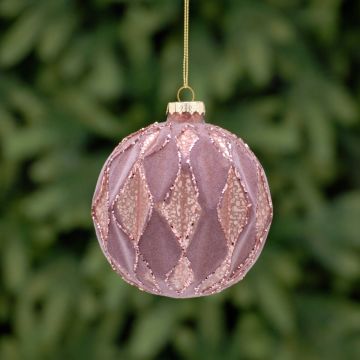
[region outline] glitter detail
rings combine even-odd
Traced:
[[[261,251],[264,244],[264,240],[270,228],[272,217],[272,205],[270,193],[264,173],[260,166],[257,166],[257,179],[258,189],[256,209],[256,241],[254,246],[247,257],[233,272],[229,280],[229,285],[235,282],[242,280],[246,274],[256,261]]]
[[[271,218],[272,210],[271,204],[268,195],[268,191],[266,185],[266,181],[262,172],[260,168],[258,168],[258,192],[257,196],[256,215],[256,236],[258,240],[262,240],[264,233],[266,229],[267,225]]]
[[[198,202],[198,192],[195,181],[191,172],[180,169],[178,175],[165,200],[157,205],[161,214],[165,217],[183,250],[183,253],[175,267],[167,274],[166,281],[170,289],[174,290],[180,293],[184,291],[194,280],[194,276],[189,259],[186,257],[185,252],[190,242],[191,237],[199,220],[201,212],[201,208]]]
[[[154,142],[158,136],[160,131],[159,130],[155,130],[157,131],[153,132],[146,136],[145,141],[144,139],[143,144],[140,152],[141,156],[147,155],[146,154],[147,150],[149,149]]]
[[[232,166],[229,170],[226,184],[224,189],[222,198],[218,206],[218,216],[226,237],[230,244],[234,244],[241,232],[247,221],[249,203],[240,181],[236,175],[235,170]]]
[[[215,131],[211,131],[210,134],[210,138],[211,140],[215,145],[223,156],[227,159],[231,161],[232,160],[231,151],[231,144],[227,142],[225,138],[217,132]]]
[[[104,243],[106,241],[108,236],[109,217],[108,208],[109,210],[108,187],[108,176],[106,170],[102,179],[99,193],[94,203],[93,210],[93,217],[96,224],[100,233],[101,239]]]
[[[110,159],[109,164],[113,161],[116,156],[124,152],[132,146],[139,142],[142,137],[145,133],[149,131],[153,131],[154,128],[158,129],[162,128],[157,124],[156,123],[144,128],[142,128],[124,138],[123,139],[115,148],[110,156]]]
[[[156,285],[156,283],[155,278],[153,274],[150,270],[149,268],[148,271],[145,272],[144,277],[145,280],[150,282],[154,285]]]
[[[184,158],[188,157],[190,154],[190,152],[193,147],[198,140],[199,138],[194,131],[190,130],[191,129],[186,129],[185,131],[180,134],[177,138],[177,144]]]
[[[141,167],[137,165],[135,165],[123,188],[118,195],[116,200],[116,209],[121,221],[122,227],[129,237],[138,243],[139,239],[143,232],[147,220],[152,209],[152,198],[143,174]]]
[[[203,281],[196,289],[197,292],[203,292],[216,287],[219,287],[225,279],[229,272],[232,256],[236,242],[241,232],[248,221],[249,209],[251,205],[241,182],[236,174],[235,170],[232,166],[229,170],[226,184],[222,192],[223,194],[217,208],[219,219],[221,225],[228,243],[228,251],[225,259],[218,268]]]
[[[183,249],[186,249],[189,243],[191,236],[200,217],[201,208],[197,200],[198,194],[194,184],[190,173],[181,170],[176,179],[169,198],[158,204],[159,211],[167,220],[179,242]]]
[[[194,280],[194,275],[190,265],[191,265],[189,260],[186,256],[182,256],[179,261],[177,265],[171,271],[167,276],[167,282],[170,288],[179,292],[183,292]]]

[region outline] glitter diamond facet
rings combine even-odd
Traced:
[[[178,136],[177,140],[177,144],[183,156],[186,157],[190,155],[191,148],[195,145],[196,141],[200,138],[195,134],[194,130],[186,129],[182,134]]]
[[[183,249],[186,249],[189,243],[192,234],[200,217],[201,212],[201,208],[197,200],[198,194],[194,184],[190,173],[182,170],[176,179],[168,203],[166,200],[159,204],[159,209],[162,215],[166,218],[179,242]]]
[[[231,151],[230,145],[223,136],[220,136],[217,132],[213,131],[210,136],[212,141],[225,158],[227,158],[228,160],[232,160]]]
[[[154,291],[159,291],[159,287],[156,280],[154,275],[148,263],[141,254],[139,258],[137,269],[138,274],[140,271],[141,275],[142,276],[138,276],[139,281],[145,285],[149,285],[153,287]]]
[[[221,201],[219,202],[218,211],[219,219],[227,239],[230,244],[234,244],[238,238],[247,221],[249,204],[246,194],[240,181],[236,175],[234,168],[232,166],[229,170],[227,180]]]
[[[109,216],[108,207],[109,209],[108,202],[108,177],[106,173],[105,173],[102,179],[101,186],[99,193],[96,199],[94,204],[93,213],[94,219],[97,224],[100,234],[102,241],[106,241],[108,234]]]
[[[146,136],[146,137],[143,143],[141,150],[141,154],[142,156],[146,155],[147,150],[148,150],[155,141],[156,140],[158,136],[160,131],[158,130],[154,132],[153,132]]]
[[[167,280],[171,288],[179,292],[184,291],[194,280],[194,275],[190,265],[190,262],[186,256],[182,256],[179,261],[176,267],[172,270],[168,276]]]
[[[134,241],[138,242],[140,237],[141,236],[147,220],[152,208],[152,201],[150,193],[141,168],[135,164],[135,168],[128,178],[124,187],[119,194],[116,203],[116,209],[121,221],[121,224],[125,231]]]

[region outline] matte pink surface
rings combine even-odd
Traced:
[[[201,114],[170,114],[166,122],[154,124],[127,137],[115,148],[102,169],[95,191],[92,208],[92,215],[101,248],[114,270],[118,272],[124,280],[141,289],[154,294],[178,298],[194,297],[208,295],[221,291],[242,279],[254,263],[262,250],[272,219],[272,202],[265,174],[258,160],[245,143],[230,132],[205,122]]]

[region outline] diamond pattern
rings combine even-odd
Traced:
[[[141,167],[137,165],[135,165],[134,169],[117,198],[116,203],[116,210],[121,220],[121,224],[128,236],[138,243],[140,236],[141,236],[152,208],[152,198],[150,193]]]
[[[195,186],[190,172],[183,169],[182,168],[176,179],[171,191],[171,195],[163,202],[159,204],[159,212],[165,217],[184,252],[187,248],[190,242],[191,237],[199,220],[201,212],[201,208],[198,202],[198,192]],[[183,291],[193,282],[194,276],[193,272],[191,268],[189,259],[183,254],[178,263],[170,272],[167,277],[169,287],[179,292]]]
[[[181,153],[185,158],[189,156],[191,150],[199,138],[193,130],[187,129],[179,135],[177,139],[177,144],[181,152]]]
[[[189,243],[192,234],[200,217],[201,212],[201,208],[197,200],[198,195],[197,190],[194,185],[190,173],[183,170],[182,169],[175,181],[168,204],[165,199],[165,201],[159,204],[159,209],[161,213],[166,219],[170,225],[175,235],[178,239],[183,249],[186,249]]]
[[[185,118],[178,121],[172,121],[143,129],[124,140],[112,154],[97,186],[92,209],[92,215],[103,251],[114,269],[129,282],[150,293],[181,298],[211,294],[219,291],[242,278],[255,261],[263,246],[272,217],[272,204],[265,174],[255,156],[242,141],[237,142],[236,137],[218,127],[199,123],[195,124]],[[250,211],[250,205],[257,208]]]
[[[223,191],[223,195],[218,206],[218,213],[219,219],[228,242],[228,252],[226,258],[219,267],[202,282],[198,288],[198,291],[204,292],[206,290],[219,285],[224,278],[228,273],[235,244],[242,230],[246,224],[248,219],[248,209],[250,205],[247,198],[246,194],[240,181],[236,174],[235,170],[232,166],[229,170],[226,184]]]

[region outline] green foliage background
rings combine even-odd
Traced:
[[[0,359],[187,359],[191,360],[278,359],[360,359],[360,55],[359,2],[354,0],[205,0],[191,1],[191,55],[190,78],[199,99],[206,101],[209,121],[227,128],[246,140],[261,160],[269,177],[274,203],[274,221],[263,255],[244,281],[216,296],[187,300],[174,300],[148,295],[126,284],[112,272],[98,246],[90,219],[90,202],[100,168],[113,147],[127,134],[155,121],[164,121],[167,101],[173,101],[181,80],[182,42],[182,1],[106,0],[0,0],[0,248],[1,270],[0,325]]]

